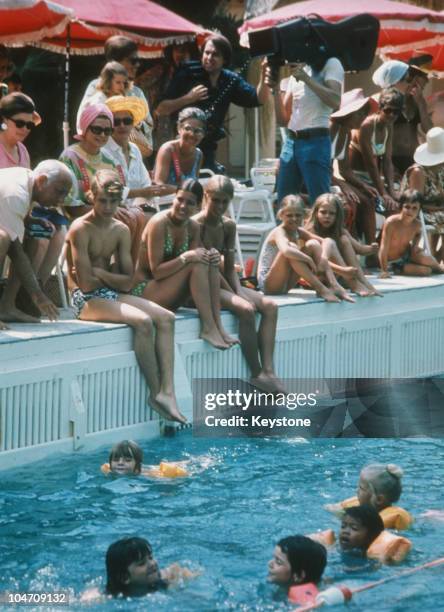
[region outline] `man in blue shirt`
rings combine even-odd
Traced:
[[[258,85],[256,89],[236,73],[228,70],[224,67],[230,64],[232,52],[231,44],[224,36],[215,34],[207,38],[202,49],[202,56],[200,65],[195,66],[185,65],[176,72],[165,94],[165,99],[161,102],[156,111],[158,115],[173,115],[186,106],[197,106],[207,113],[207,133],[200,146],[204,155],[203,167],[220,172],[221,166],[214,160],[218,141],[226,135],[222,125],[231,102],[245,108],[256,107],[264,103],[268,95],[268,89],[264,81],[265,66]]]

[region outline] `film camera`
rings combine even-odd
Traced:
[[[368,69],[372,64],[377,44],[380,25],[378,19],[369,14],[359,14],[332,24],[318,16],[303,17],[279,24],[273,27],[255,31],[248,33],[251,57],[267,56],[270,64],[276,68],[286,63],[295,63],[302,62],[321,69],[326,60],[334,56],[341,61],[345,71],[358,71]]]

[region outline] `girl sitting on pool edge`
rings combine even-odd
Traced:
[[[167,462],[163,461],[157,466],[143,466],[143,452],[140,446],[136,442],[129,440],[125,440],[112,447],[109,457],[109,462],[102,465],[100,470],[106,475],[110,474],[119,475],[139,475],[147,477],[174,478],[187,477],[189,474],[183,466],[187,463],[187,461],[175,462]]]

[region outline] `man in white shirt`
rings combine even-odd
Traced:
[[[331,172],[331,148],[329,132],[329,121],[331,113],[339,108],[344,80],[344,70],[339,60],[333,57],[326,59],[322,56],[317,64],[308,65],[299,63],[292,65],[293,72],[283,96],[277,93],[271,70],[267,74],[267,82],[273,89],[275,94],[275,107],[278,125],[288,127],[287,136],[281,152],[277,186],[279,203],[286,195],[299,193],[304,182],[309,195],[311,205],[318,196],[330,190]]]
[[[23,249],[22,243],[25,229],[25,220],[28,216],[34,201],[45,207],[55,207],[63,203],[72,185],[72,176],[65,165],[55,160],[46,160],[37,165],[34,171],[22,167],[10,168],[0,170],[0,270],[8,254],[15,267],[16,272],[25,288],[40,311],[52,320],[58,318],[58,311],[56,307],[46,296],[41,289],[29,260]],[[6,287],[0,301],[0,329],[8,328],[1,321],[11,321],[34,322],[39,320],[25,314],[15,307],[15,291],[12,303]],[[34,219],[34,223],[39,223],[39,219]]]
[[[136,43],[127,37],[118,35],[109,38],[105,43],[105,58],[106,62],[117,61],[127,70],[130,81],[134,81],[140,61],[137,55],[137,47]],[[145,102],[147,111],[142,124],[142,130],[152,148],[152,134],[153,122],[145,95],[141,89],[132,84],[127,95],[137,97]],[[79,126],[80,115],[82,110],[87,104],[89,99],[97,93],[98,78],[91,81],[87,87],[84,95],[80,104],[77,116],[77,126]]]

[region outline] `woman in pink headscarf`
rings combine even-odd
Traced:
[[[80,216],[92,209],[88,197],[92,180],[98,170],[111,169],[117,172],[123,185],[125,185],[125,174],[123,168],[101,150],[107,142],[113,131],[113,113],[105,104],[97,103],[85,107],[79,119],[78,133],[75,137],[79,142],[70,146],[61,154],[60,158],[71,170],[76,180],[73,188],[65,203],[69,208],[65,209],[74,218]],[[142,211],[134,207],[130,209],[125,207],[125,201],[114,216],[129,227],[132,240],[131,252],[135,263],[138,253],[140,240],[146,221],[145,216]],[[123,193],[125,200],[130,190],[126,186]]]

